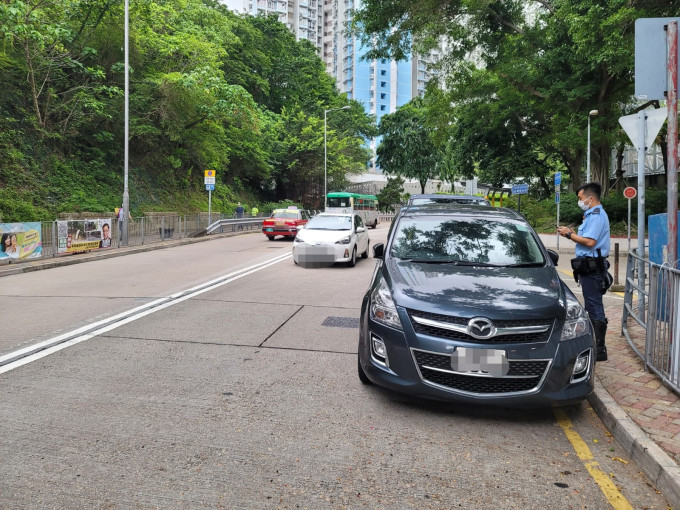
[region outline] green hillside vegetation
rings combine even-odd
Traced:
[[[154,211],[198,212],[208,210],[208,195],[203,186],[204,169],[216,169],[217,182],[213,197],[213,211],[231,213],[237,201],[256,205],[291,200],[311,208],[320,208],[324,175],[324,109],[351,107],[328,115],[328,190],[344,188],[346,173],[362,172],[370,155],[363,140],[376,134],[375,121],[364,113],[363,106],[340,95],[311,43],[297,42],[284,25],[272,18],[237,16],[215,1],[190,0],[130,2],[129,190],[132,214]],[[109,212],[121,204],[124,172],[124,5],[119,1],[10,0],[0,3],[0,218],[4,222],[54,219],[59,212]]]

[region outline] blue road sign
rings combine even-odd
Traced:
[[[215,189],[215,185],[213,184],[206,184],[206,191],[213,191]]]
[[[561,172],[556,172],[554,178],[554,184],[557,185],[561,184]]]
[[[511,193],[519,195],[520,194],[526,194],[528,193],[529,185],[527,184],[515,184],[517,185],[512,185],[511,189]]]

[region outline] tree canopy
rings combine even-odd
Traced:
[[[370,58],[407,58],[413,49],[423,55],[443,44],[444,57],[440,64],[443,90],[430,90],[429,113],[448,134],[451,170],[462,177],[477,173],[497,185],[517,177],[538,177],[546,187],[545,174],[556,169],[568,172],[574,185],[579,185],[584,166],[588,112],[595,109],[600,115],[592,118],[593,174],[595,180],[607,183],[612,149],[625,138],[618,124],[618,118],[637,109],[659,105],[636,102],[633,98],[634,78],[634,22],[639,17],[674,17],[680,10],[680,0],[646,0],[632,4],[621,0],[517,0],[503,1],[437,0],[425,3],[406,0],[365,0],[356,14],[353,28],[365,41],[374,43]]]
[[[297,42],[286,26],[272,17],[238,16],[215,0],[152,0],[130,3],[130,187],[132,208],[172,207],[183,212],[202,207],[204,169],[217,170],[216,195],[249,193],[261,200],[301,199],[307,207],[322,202],[324,174],[323,110],[349,105],[350,109],[328,116],[328,181],[343,184],[346,172],[362,172],[369,157],[364,139],[376,135],[375,119],[365,114],[362,106],[340,94],[313,46],[307,41]],[[3,221],[55,218],[56,212],[78,210],[109,211],[121,201],[123,169],[123,56],[123,3],[106,0],[8,0],[0,4],[0,188],[0,212]]]

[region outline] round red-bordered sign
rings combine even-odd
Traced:
[[[624,197],[628,199],[633,199],[637,196],[637,192],[636,188],[632,187],[626,187],[623,192]]]

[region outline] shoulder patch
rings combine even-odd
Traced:
[[[597,208],[595,209],[594,209],[589,213],[593,215],[597,214],[599,215],[601,211],[601,209]]]

